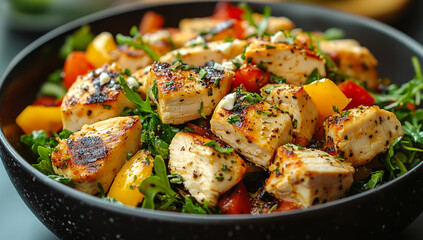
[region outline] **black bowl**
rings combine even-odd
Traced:
[[[83,18],[61,27],[45,35],[31,44],[15,58],[2,76],[0,90],[1,157],[8,173],[15,187],[33,213],[53,232],[61,238],[105,239],[162,237],[164,239],[215,239],[224,238],[243,239],[256,237],[262,239],[309,239],[348,238],[373,239],[385,236],[392,236],[413,221],[423,210],[423,163],[397,179],[370,191],[303,210],[257,216],[246,215],[240,216],[216,215],[208,216],[146,210],[113,205],[100,199],[75,190],[52,180],[33,168],[27,150],[19,141],[19,137],[22,133],[15,123],[15,118],[35,97],[36,91],[49,73],[62,66],[63,62],[58,57],[58,50],[67,35],[84,24],[89,24],[95,34],[103,31],[127,33],[132,25],[137,24],[143,14],[149,9],[165,15],[167,26],[176,26],[180,18],[206,16],[211,15],[215,2],[198,2],[151,6],[133,5],[120,7]],[[390,77],[395,83],[401,83],[409,80],[415,75],[410,60],[415,55],[423,62],[423,48],[407,36],[387,26],[372,20],[311,5],[284,3],[251,3],[252,8],[260,13],[266,4],[272,8],[272,15],[289,17],[300,27],[307,31],[322,30],[332,27],[337,27],[345,30],[346,37],[355,38],[371,50],[379,61],[379,69],[381,77]]]

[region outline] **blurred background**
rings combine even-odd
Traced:
[[[129,0],[12,0],[0,0],[0,76],[16,54],[35,39],[52,29],[76,18],[117,5],[136,2]],[[370,17],[384,22],[394,27],[408,35],[423,45],[423,0],[309,0],[304,2],[311,2]],[[0,239],[57,239],[48,229],[44,227],[25,205],[16,192],[7,175],[2,164],[0,166]],[[423,239],[423,213],[395,239],[401,239],[414,240]],[[170,0],[138,0],[138,2],[148,3],[171,2]]]

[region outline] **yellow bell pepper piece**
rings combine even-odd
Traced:
[[[338,111],[342,111],[348,104],[352,99],[347,98],[344,94],[334,82],[329,79],[321,79],[323,80],[316,81],[307,85],[304,85],[304,88],[316,105],[319,111],[320,115],[324,118],[334,113],[335,113],[334,109],[338,108]]]
[[[142,201],[144,197],[139,190],[139,186],[145,178],[151,176],[154,163],[151,155],[147,154],[145,150],[140,150],[123,166],[116,176],[112,185],[108,193],[108,197],[117,199],[121,202],[126,205],[135,207]]]
[[[112,54],[111,56],[111,51],[117,49],[117,45],[115,42],[112,34],[108,32],[102,32],[93,39],[91,43],[87,46],[86,56],[88,60],[94,67],[98,68],[102,66],[107,63],[110,63],[113,59]]]
[[[30,105],[25,108],[18,116],[16,120],[17,125],[27,134],[31,133],[34,130],[44,130],[48,132],[55,131],[55,132],[61,129],[62,125],[61,112],[60,107],[52,106],[44,106],[38,105],[34,106]]]

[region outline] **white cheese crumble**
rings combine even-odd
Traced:
[[[99,75],[100,85],[104,85],[108,83],[108,81],[109,83],[111,79],[109,75],[110,74],[108,74],[105,72],[101,72],[100,77]]]
[[[222,71],[226,68],[224,66],[220,64],[215,62],[213,68],[219,71]]]
[[[220,105],[221,103],[221,106],[227,110],[231,110],[233,109],[236,97],[236,93],[232,93],[230,94],[229,94],[222,99]]]
[[[271,36],[271,42],[273,43],[284,42],[286,40],[286,36],[285,35],[282,31],[278,31],[278,32]]]
[[[223,62],[222,65],[226,70],[235,71],[235,65],[230,61],[226,61],[228,62]]]
[[[218,51],[220,51],[224,54],[226,55],[229,54],[229,50],[230,51],[232,46],[232,42],[227,42],[217,45],[217,47],[216,47]]]
[[[244,61],[241,57],[241,55],[239,55],[235,57],[232,61],[236,64],[243,65],[244,63]]]
[[[189,41],[184,45],[187,46],[194,46],[201,45],[205,43],[206,43],[203,37],[199,36],[197,36],[197,37]]]
[[[131,89],[136,88],[140,87],[139,86],[138,81],[133,77],[128,77],[126,81],[128,85]]]
[[[166,30],[161,30],[154,33],[149,34],[145,34],[143,37],[145,41],[152,44],[163,40],[167,40],[170,36],[169,32]]]

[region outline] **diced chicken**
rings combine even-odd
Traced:
[[[158,112],[163,123],[168,124],[181,124],[196,119],[210,115],[217,104],[230,90],[232,79],[235,73],[228,71],[215,69],[212,62],[208,65],[200,68],[194,66],[184,65],[179,62],[175,65],[164,63],[155,62],[150,70],[149,77],[150,85],[153,86],[155,81],[157,88],[157,100],[152,90],[149,97],[157,103]]]
[[[129,47],[125,45],[121,45],[111,53],[114,59],[113,63],[115,63],[123,69],[128,69],[132,72],[139,70],[153,63],[152,59],[144,50],[138,49],[134,49],[133,47]],[[170,45],[166,42],[160,41],[153,44],[150,44],[150,46],[154,52],[160,56],[170,51],[171,49]]]
[[[126,161],[126,153],[134,154],[139,147],[142,127],[139,117],[133,116],[131,117],[118,117],[98,122],[92,125],[84,125],[80,131],[74,133],[67,139],[60,140],[56,150],[52,153],[51,158],[54,171],[58,174],[72,179],[76,189],[93,195],[101,192],[97,184],[101,184],[104,190],[108,190],[114,178]]]
[[[226,143],[233,147],[250,161],[261,167],[266,168],[270,165],[276,149],[283,144],[292,141],[292,126],[290,116],[269,104],[270,103],[251,100],[254,97],[261,99],[258,95],[256,96],[250,93],[246,94],[240,94],[239,92],[230,94],[220,101],[214,112],[210,122],[211,126],[211,131]]]
[[[138,84],[138,88],[136,89],[137,91],[144,100],[145,100],[149,90],[152,87],[148,78],[151,68],[151,66],[148,66],[144,68],[139,70],[132,74],[132,78],[133,76],[136,80]],[[129,82],[128,79],[127,82]]]
[[[260,89],[262,96],[267,96],[265,100],[272,105],[276,105],[282,110],[289,113],[293,126],[293,134],[296,136],[301,136],[310,139],[313,137],[317,123],[319,112],[315,104],[305,90],[301,87],[285,84],[269,84]]]
[[[278,76],[285,78],[287,83],[301,86],[305,83],[309,75],[316,69],[322,77],[326,76],[325,62],[322,58],[312,51],[304,48],[300,45],[293,44],[293,45],[286,42],[276,42],[276,43],[255,39],[246,49],[245,55],[246,59],[250,59],[255,64],[261,64],[266,67],[268,71]]]
[[[212,207],[216,206],[220,195],[224,193],[241,181],[246,171],[246,165],[242,158],[234,152],[229,154],[223,153],[219,153],[213,146],[203,146],[212,140],[199,135],[190,133],[179,132],[174,137],[169,147],[170,152],[169,161],[169,169],[172,174],[181,174],[184,186],[199,203],[207,202]]]
[[[207,62],[213,60],[214,62],[221,63],[227,59],[231,59],[242,53],[244,48],[248,43],[247,41],[243,40],[235,40],[231,42],[220,41],[210,42],[205,42],[204,38],[198,35],[198,37],[188,42],[186,46],[179,49],[174,50],[166,54],[160,58],[160,61],[163,62],[171,63],[175,60],[180,59],[184,63],[191,65],[199,66],[203,65]]]
[[[270,34],[273,34],[281,30],[292,30],[295,26],[295,24],[289,19],[285,17],[278,17],[270,16],[268,19],[268,23],[267,25],[266,32]],[[255,34],[257,30],[247,21],[242,21],[242,25],[245,30],[245,36],[249,36]],[[258,25],[263,18],[263,14],[253,13],[253,18],[255,23]]]
[[[323,52],[333,59],[333,60],[343,73],[360,81],[365,83],[367,88],[373,90],[377,89],[378,83],[378,76],[377,67],[378,63],[376,59],[368,49],[360,45],[356,40],[348,39],[339,40],[323,41],[320,42],[320,47]]]
[[[179,29],[183,32],[188,32],[201,33],[202,31],[206,31],[211,30],[214,26],[220,22],[222,21],[220,20],[209,17],[205,17],[203,18],[188,18],[182,19],[179,23]]]
[[[130,101],[125,95],[120,85],[116,83],[118,76],[121,72],[121,68],[113,64],[111,65],[106,65],[83,76],[79,76],[74,84],[70,88],[64,97],[61,106],[62,114],[63,128],[72,131],[79,131],[84,124],[90,124],[113,117],[120,116],[125,107],[134,108],[135,104]]]
[[[314,149],[299,149],[296,145],[290,145],[279,146],[274,162],[269,169],[272,175],[266,180],[265,190],[277,198],[284,201],[293,202],[305,208],[309,207],[315,204],[323,203],[341,198],[349,189],[353,182],[354,169],[349,163],[341,162],[325,152]]]
[[[386,151],[397,137],[405,135],[401,124],[394,114],[385,110],[380,109],[376,106],[366,107],[361,107],[350,109],[339,114],[335,114],[328,117],[324,124],[326,143],[326,151],[333,152],[344,158],[354,166],[364,165],[372,160],[377,155]]]

